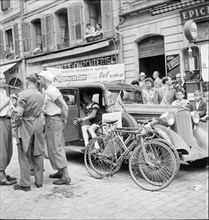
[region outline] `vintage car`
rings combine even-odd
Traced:
[[[137,88],[127,84],[115,83],[85,83],[73,82],[66,85],[58,86],[68,106],[69,115],[67,124],[64,132],[66,145],[70,145],[82,143],[81,127],[73,125],[73,120],[79,116],[80,112],[80,106],[82,94],[85,91],[91,91],[93,96],[93,100],[99,104],[104,113],[108,113],[121,110],[116,106],[119,94],[123,102],[126,112],[122,112],[122,127],[138,127],[138,125],[153,118],[160,119],[158,124],[154,125],[160,137],[164,138],[167,141],[172,144],[179,154],[182,160],[188,162],[191,166],[202,167],[206,167],[208,164],[208,123],[200,122],[198,112],[190,112],[178,106],[153,105],[143,104],[142,96],[142,92]]]

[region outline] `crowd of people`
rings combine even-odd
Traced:
[[[185,85],[181,78],[181,74],[177,72],[175,80],[170,78],[172,77],[166,76],[161,79],[159,71],[154,71],[152,77],[146,77],[146,75],[143,71],[139,75],[139,80],[132,80],[131,85],[135,86],[141,90],[142,92],[143,104],[153,104],[168,105],[181,106],[185,109],[187,109],[190,111],[195,111],[199,112],[200,117],[204,122],[208,108],[208,90],[205,94],[205,100],[203,100],[203,95],[200,90],[196,90],[193,95],[194,95],[194,102],[190,102],[189,100],[185,99]]]
[[[43,184],[44,160],[45,144],[46,144],[50,162],[53,169],[57,172],[49,175],[49,178],[57,178],[52,184],[59,185],[69,185],[71,181],[68,170],[68,165],[64,147],[65,147],[64,136],[63,132],[67,122],[68,116],[68,107],[60,91],[52,84],[54,79],[53,74],[48,71],[43,71],[39,74],[29,74],[26,78],[26,90],[22,91],[18,95],[14,94],[9,98],[4,90],[5,82],[5,78],[4,74],[0,73],[0,148],[0,184],[5,186],[14,185],[15,190],[29,191],[31,188],[31,168],[33,169],[35,178],[35,186],[40,189]],[[140,81],[134,80],[131,84],[139,88],[143,95],[143,103],[148,104],[179,105],[190,110],[199,112],[200,117],[202,121],[206,121],[208,117],[208,105],[209,103],[208,92],[205,93],[205,102],[203,99],[201,91],[198,90],[194,92],[194,96],[195,102],[191,103],[184,98],[184,86],[178,75],[174,84],[171,78],[166,76],[160,79],[158,70],[153,73],[153,78],[147,77],[145,73],[140,73]],[[85,144],[87,146],[89,138],[89,134],[94,138],[96,135],[95,131],[102,117],[102,111],[99,105],[92,100],[92,93],[84,91],[81,98],[80,118],[76,118],[73,122],[74,126],[80,124]],[[6,173],[6,169],[11,160],[12,154],[12,126],[16,126],[16,137],[18,153],[18,157],[20,172],[20,179],[17,183],[17,178],[11,176]],[[45,91],[44,95],[40,92],[42,87]]]

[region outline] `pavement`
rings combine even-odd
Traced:
[[[49,174],[54,173],[51,167],[49,160],[45,158],[44,186],[39,189],[34,187],[34,177],[31,178],[32,182],[31,191],[27,192],[13,190],[13,186],[0,186],[0,219],[208,219],[208,167],[204,169],[195,169],[186,164],[181,164],[181,168],[173,182],[166,188],[160,191],[154,192],[146,191],[138,187],[133,181],[129,173],[127,165],[123,165],[120,171],[114,176],[100,180],[92,178],[86,170],[83,160],[83,153],[72,151],[67,151],[67,156],[69,165],[68,168],[72,181],[71,185],[65,186],[58,186],[51,184],[54,180],[48,178]],[[14,143],[14,151],[11,163],[7,169],[7,174],[20,178],[16,147]]]

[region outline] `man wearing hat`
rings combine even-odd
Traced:
[[[16,183],[16,178],[8,175],[7,176],[5,171],[11,160],[13,147],[12,144],[12,134],[11,117],[9,113],[10,113],[10,100],[8,96],[6,95],[6,91],[3,89],[5,84],[5,77],[3,73],[0,73],[0,185],[11,185]]]
[[[60,91],[52,84],[54,78],[52,73],[48,71],[43,71],[39,74],[40,78],[40,84],[45,90],[44,110],[45,120],[45,128],[46,140],[49,158],[53,169],[58,171],[54,174],[50,174],[49,177],[52,178],[58,178],[58,180],[54,181],[53,184],[58,185],[66,185],[70,184],[71,180],[69,176],[68,170],[67,168],[68,164],[65,153],[65,148],[64,150],[65,145],[63,132],[65,124],[67,123],[68,113],[68,107],[64,100],[62,95]]]
[[[21,92],[18,99],[17,106],[14,111],[14,119],[16,123],[17,127],[17,135],[18,157],[20,169],[20,174],[21,178],[18,184],[14,185],[14,189],[17,190],[29,191],[31,186],[30,171],[32,165],[34,170],[35,180],[35,186],[38,188],[42,187],[43,181],[43,170],[44,148],[44,144],[43,121],[41,115],[44,102],[44,98],[42,94],[37,90],[37,78],[35,74],[31,74],[26,77],[26,85],[27,89]]]
[[[139,86],[142,90],[143,89],[147,86],[145,86],[145,82],[146,74],[143,72],[142,71],[139,75]]]

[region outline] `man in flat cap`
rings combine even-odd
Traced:
[[[34,170],[35,180],[35,186],[38,188],[42,187],[43,181],[43,170],[44,148],[44,142],[43,123],[41,115],[44,102],[44,98],[42,94],[37,90],[37,77],[35,74],[31,74],[26,77],[26,83],[27,89],[19,94],[19,96],[16,109],[14,111],[14,117],[17,127],[17,136],[18,156],[20,171],[21,178],[18,184],[14,185],[14,189],[17,190],[29,191],[31,186],[30,171],[32,165]]]

